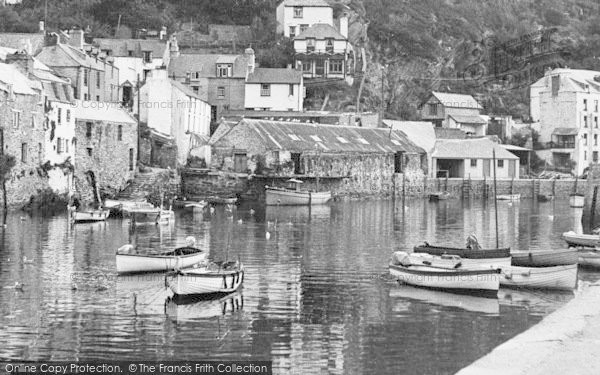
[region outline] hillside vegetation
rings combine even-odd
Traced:
[[[350,16],[350,39],[358,53],[363,47],[367,57],[367,70],[363,80],[360,74],[352,87],[336,87],[328,99],[326,109],[339,110],[355,110],[360,90],[360,110],[379,110],[381,103],[381,78],[383,74],[383,104],[387,117],[415,120],[419,104],[431,90],[467,92],[477,95],[489,112],[526,116],[528,112],[527,86],[513,88],[502,85],[485,85],[478,79],[464,79],[465,73],[479,55],[487,53],[491,47],[486,40],[507,41],[536,31],[554,27],[557,31],[552,34],[551,48],[560,54],[559,66],[600,70],[600,6],[590,0],[331,0],[336,14],[346,11]],[[252,25],[257,45],[269,52],[258,54],[264,66],[283,65],[291,60],[291,56],[277,56],[276,51],[290,50],[280,48],[283,42],[274,36],[276,0],[48,0],[47,28],[89,27],[93,36],[99,37],[114,36],[120,18],[121,30],[157,29],[164,25],[176,32],[183,24],[192,22],[200,32],[209,23]],[[0,8],[0,31],[36,32],[39,20],[44,19],[44,0],[24,0],[19,6]],[[327,90],[310,90],[309,104],[318,109],[322,106]]]

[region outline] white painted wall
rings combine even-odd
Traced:
[[[45,132],[45,150],[44,155],[45,157],[44,164],[47,160],[51,165],[64,163],[69,157],[71,165],[75,165],[75,120],[73,110],[73,104],[55,101],[50,101],[51,110],[47,112],[48,120],[48,131]],[[69,172],[66,176],[62,169],[56,168],[48,172],[50,188],[59,193],[67,193],[72,186],[72,176]],[[53,121],[55,125],[53,137],[50,140],[52,125]],[[58,152],[58,142],[61,141],[61,153]],[[60,123],[58,117],[59,113],[59,107],[61,114]],[[43,126],[43,124],[38,124],[35,126]]]
[[[311,7],[307,6],[303,7],[303,18],[294,18],[294,7],[286,6],[282,2],[277,9],[277,19],[278,25],[277,29],[279,33],[283,33],[286,38],[290,36],[289,31],[291,26],[295,26],[296,30],[295,36],[299,35],[300,29],[299,31],[300,25],[304,24],[310,26],[317,23],[324,23],[333,26],[333,9],[330,7]]]
[[[119,68],[119,83],[121,86],[124,82],[128,81],[135,85],[137,81],[137,75],[140,74],[140,80],[144,80],[144,70],[153,70],[163,65],[163,59],[154,57],[153,58],[151,63],[144,63],[143,58],[137,57],[114,57],[114,65]]]
[[[256,83],[246,83],[245,88],[245,108],[261,109],[268,108],[268,110],[279,111],[285,111],[289,110],[296,111],[303,111],[303,85],[298,84],[294,84],[294,95],[289,96],[289,84],[270,84],[271,91],[269,96],[261,96],[261,84]]]

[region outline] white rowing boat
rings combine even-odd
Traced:
[[[479,268],[483,267],[488,268],[499,268],[509,266],[511,265],[511,257],[487,258],[463,258],[456,255],[450,255],[444,254],[440,256],[433,255],[426,253],[412,253],[408,255],[412,264],[423,265],[427,265],[440,267],[468,269],[473,268]]]
[[[577,264],[578,260],[577,250],[572,248],[567,249],[537,250],[521,251],[523,250],[511,250],[512,261],[512,265],[526,267],[544,267]]]
[[[503,194],[501,195],[497,195],[496,199],[498,200],[502,200],[513,201],[520,200],[521,196],[521,194]]]
[[[600,235],[596,234],[578,234],[573,231],[569,231],[562,234],[562,238],[566,241],[569,246],[576,247],[585,247],[594,248],[600,246]]]
[[[118,274],[145,272],[158,272],[171,271],[177,268],[186,268],[191,267],[206,260],[207,252],[195,247],[181,247],[167,252],[156,254],[139,254],[131,253],[133,246],[129,245],[125,245],[118,250],[116,256],[116,265]]]
[[[71,217],[74,223],[96,222],[100,221],[104,221],[108,218],[110,214],[110,210],[106,209],[97,210],[77,211],[71,210]]]
[[[549,267],[520,267],[514,266],[502,268],[502,274],[500,278],[500,285],[507,287],[529,288],[542,289],[567,290],[573,290],[577,284],[577,264],[570,265]]]
[[[174,294],[184,296],[220,293],[230,293],[235,291],[242,285],[244,277],[244,272],[243,265],[238,262],[228,262],[224,263],[212,263],[203,268],[199,268],[186,270],[181,269],[177,271],[172,275],[167,275],[167,284]]]

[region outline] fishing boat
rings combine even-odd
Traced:
[[[415,252],[409,255],[411,263],[422,265],[428,265],[451,268],[467,268],[487,267],[498,268],[511,265],[511,257],[487,258],[463,258],[457,255],[444,254],[440,255],[432,255],[428,253]]]
[[[498,200],[515,201],[520,200],[521,196],[521,194],[500,194],[502,195],[497,195],[496,198]]]
[[[167,284],[174,294],[182,296],[187,296],[220,293],[231,293],[235,291],[242,285],[244,277],[244,269],[242,263],[233,261],[231,262],[217,262],[209,263],[206,267],[186,270],[180,269],[171,275],[167,275]]]
[[[153,254],[140,254],[134,253],[134,249],[132,245],[125,245],[117,250],[116,257],[117,274],[149,272],[158,272],[171,271],[177,268],[184,268],[191,267],[200,263],[206,260],[207,252],[194,246],[189,246],[181,247],[165,252]]]
[[[74,223],[81,223],[92,222],[105,221],[109,217],[110,213],[109,209],[88,210],[82,211],[75,211],[73,207],[70,210],[72,219]]]
[[[390,273],[400,281],[406,284],[425,288],[461,294],[470,294],[493,297],[497,296],[499,285],[499,269],[484,267],[466,269],[430,266],[411,263],[410,258],[407,253],[398,251],[394,253],[389,264]]]
[[[595,250],[593,251],[578,251],[577,256],[578,254],[578,263],[581,267],[590,268],[600,268],[600,251]]]
[[[512,263],[513,266],[531,267],[541,267],[556,266],[577,264],[578,260],[577,250],[572,248],[567,249],[541,250],[528,250],[530,251],[514,250],[511,251]]]
[[[176,295],[166,298],[164,310],[166,315],[172,320],[178,322],[188,321],[200,319],[205,319],[229,315],[242,310],[244,301],[241,292],[237,292],[230,294],[219,294],[204,296],[206,295],[187,297]]]
[[[573,290],[577,284],[577,264],[548,267],[522,267],[514,266],[502,268],[502,273],[500,279],[500,285],[505,287],[526,288],[542,289],[565,290]]]
[[[286,181],[294,186],[293,187],[283,188],[265,186],[266,201],[266,205],[319,205],[327,203],[331,198],[331,191],[323,191],[321,192],[317,191],[301,190],[299,186],[304,182],[294,179]]]
[[[446,200],[450,198],[451,196],[452,195],[448,192],[434,192],[436,193],[429,194],[429,200],[432,201]]]
[[[594,248],[600,246],[600,235],[596,234],[578,234],[573,231],[569,231],[562,234],[562,238],[567,242],[568,246],[577,247],[585,247]]]

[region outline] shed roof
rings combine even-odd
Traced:
[[[431,95],[438,99],[440,103],[446,107],[453,108],[469,108],[482,109],[482,107],[477,101],[477,100],[470,95],[453,93],[447,93],[437,92],[433,91]]]
[[[432,157],[440,159],[492,159],[494,149],[496,154],[496,159],[518,159],[518,157],[508,151],[500,145],[491,141],[487,138],[477,138],[475,139],[449,139],[437,140]]]
[[[425,151],[414,144],[402,133],[382,128],[367,128],[335,125],[307,124],[293,122],[273,121],[250,119],[243,119],[229,131],[242,130],[250,132],[261,140],[267,149],[293,151],[297,152],[318,150],[325,152],[394,153],[398,151],[413,153],[425,153]],[[227,135],[222,135],[220,139],[214,143],[215,146],[228,145]]]
[[[555,128],[552,133],[552,135],[577,135],[579,131],[579,129],[577,128],[572,128],[562,127],[558,127],[560,128]]]
[[[302,72],[293,69],[279,68],[255,68],[253,73],[249,74],[248,78],[246,82],[249,83],[274,83],[295,84],[299,84],[302,79]]]
[[[221,63],[228,63],[233,64],[232,78],[246,78],[246,72],[248,61],[246,56],[242,55],[208,54],[182,54],[179,56],[171,58],[168,69],[170,78],[174,75],[178,78],[185,78],[187,73],[198,72],[200,77],[205,78],[209,78],[216,77],[216,64]]]
[[[532,151],[531,149],[514,145],[508,144],[501,144],[500,146],[510,151],[519,151],[528,152]]]
[[[118,123],[137,124],[136,120],[125,110],[115,103],[105,102],[83,102],[78,100],[73,108],[73,115],[76,120],[85,120]]]
[[[429,152],[434,148],[436,140],[436,135],[433,123],[425,121],[407,121],[383,120],[384,124],[389,126],[396,131],[400,131],[406,135],[408,139],[420,147]]]
[[[448,116],[452,118],[458,123],[481,125],[485,124],[488,122],[481,116],[480,116],[458,115],[452,115]]]
[[[303,6],[322,7],[331,7],[327,1],[323,0],[283,0],[283,4],[288,7],[295,6]]]
[[[322,23],[318,23],[311,26],[294,38],[296,40],[302,40],[310,38],[319,39],[324,39],[331,38],[337,40],[346,40],[346,38],[337,30],[332,26],[328,24]]]

